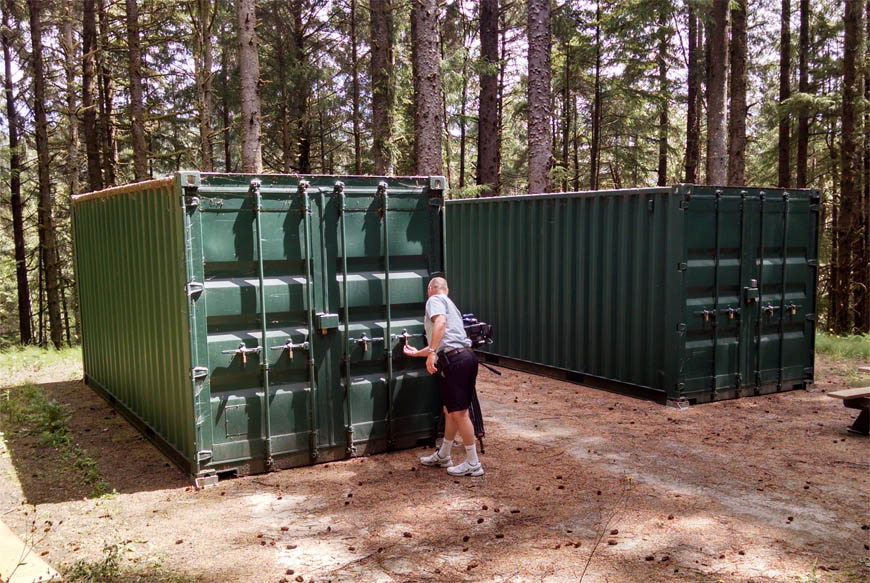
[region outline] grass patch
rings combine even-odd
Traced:
[[[818,353],[827,354],[836,359],[850,359],[870,362],[870,335],[859,335],[841,336],[833,335],[822,332],[818,332],[816,336],[816,349]]]
[[[51,372],[53,381],[60,381],[76,379],[82,377],[81,346],[70,347],[59,350],[29,346],[17,346],[0,349],[0,370],[6,371],[5,375],[0,381],[3,386],[14,386],[24,384],[34,384],[40,373]]]
[[[64,459],[68,460],[76,471],[77,479],[90,488],[92,497],[98,497],[111,493],[110,486],[100,473],[96,463],[85,450],[76,444],[67,423],[71,414],[66,406],[53,399],[47,399],[42,389],[32,386],[25,386],[12,389],[7,389],[0,393],[0,428],[16,430],[20,434],[34,436],[39,446],[52,448],[58,451]]]
[[[64,579],[68,583],[192,583],[194,579],[186,576],[171,572],[159,563],[153,561],[144,568],[138,568],[123,559],[123,554],[129,550],[125,544],[114,544],[103,547],[103,557],[97,561],[87,561],[79,560],[61,569]]]

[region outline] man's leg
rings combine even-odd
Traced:
[[[443,411],[445,416],[445,426],[444,441],[453,441],[455,437],[457,430],[457,426],[451,414],[447,411],[446,407],[443,407]]]
[[[452,425],[455,428],[453,433],[454,437],[457,429],[465,445],[475,444],[474,429],[467,409],[454,412],[448,414],[447,419],[446,426]],[[448,434],[445,430],[445,439],[448,439]]]

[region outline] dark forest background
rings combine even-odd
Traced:
[[[69,221],[71,195],[190,169],[207,171],[447,176],[453,197],[625,188],[680,183],[818,188],[823,192],[820,276],[820,327],[837,334],[870,333],[870,2],[819,0],[576,0],[441,0],[237,0],[2,0],[3,96],[0,123],[0,339],[6,343],[66,344],[78,341]]]

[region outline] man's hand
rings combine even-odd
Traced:
[[[403,349],[404,355],[414,357],[418,356],[419,351],[415,348],[409,344],[405,344]]]
[[[436,367],[437,355],[436,353],[429,353],[426,360],[426,368],[430,374],[435,374],[437,371]]]

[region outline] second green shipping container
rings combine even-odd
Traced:
[[[676,403],[695,403],[806,387],[813,379],[818,251],[819,192],[810,190],[706,187],[683,185],[677,187],[455,200],[447,202],[448,281],[459,307],[494,325],[495,341],[483,350],[489,360],[538,370],[542,366],[568,379],[646,395]]]

